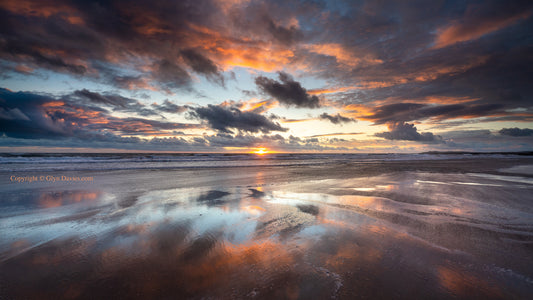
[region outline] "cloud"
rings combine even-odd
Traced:
[[[82,90],[78,90],[73,93],[71,97],[77,99],[88,101],[97,104],[101,104],[112,108],[116,111],[133,112],[138,114],[142,116],[148,116],[157,115],[157,112],[147,107],[143,104],[136,100],[124,97],[119,95],[113,94],[101,94],[84,89]]]
[[[155,110],[162,112],[171,113],[181,113],[186,111],[188,107],[184,106],[181,106],[174,103],[173,103],[167,99],[165,100],[164,100],[163,104],[159,104],[153,103],[152,106]]]
[[[444,105],[412,103],[402,103],[388,104],[371,108],[358,116],[358,118],[372,121],[376,124],[380,124],[402,122],[430,119],[440,120],[461,118],[462,119],[485,117],[493,115],[496,116],[503,114],[513,115],[505,111],[505,104],[477,104],[473,102],[462,104],[454,104]]]
[[[374,104],[385,99],[416,102],[434,96],[477,99],[480,104],[503,104],[508,108],[522,107],[532,96],[529,84],[531,77],[527,67],[532,63],[528,41],[531,23],[531,1],[472,3],[468,1],[454,2],[444,7],[438,3],[430,2],[414,5],[392,1],[365,4],[363,10],[357,2],[343,3],[341,11],[317,2],[300,3],[292,1],[256,2],[252,1],[226,2],[203,0],[191,4],[133,0],[126,6],[121,1],[85,2],[19,0],[2,2],[0,6],[1,32],[0,55],[2,59],[38,72],[43,69],[66,73],[126,89],[192,90],[194,72],[223,85],[223,73],[237,66],[267,71],[282,70],[304,70],[305,74],[327,80],[335,86],[349,86],[355,88],[330,97],[333,102]],[[291,89],[287,81],[259,80],[277,96],[267,93],[285,105],[299,107],[318,107],[321,103],[297,83]],[[431,49],[437,35],[447,30],[451,32],[446,40],[450,41],[483,34],[483,38],[473,38],[457,47]]]
[[[224,84],[224,79],[218,68],[214,62],[193,49],[187,49],[180,51],[181,56],[183,57],[187,65],[188,65],[195,71],[206,76],[210,79],[218,83],[223,86]]]
[[[456,130],[454,131],[449,131],[441,133],[441,134],[444,138],[457,140],[455,139],[473,139],[477,138],[484,139],[493,138],[493,137],[490,130]]]
[[[392,112],[374,118],[382,124],[397,121],[415,121],[419,112],[422,118],[443,118],[482,117],[488,120],[514,115],[515,120],[527,121],[533,114],[528,101],[533,95],[533,88],[526,82],[532,78],[527,66],[532,65],[531,43],[526,42],[533,20],[530,13],[533,4],[530,0],[510,3],[499,1],[471,2],[467,1],[451,3],[445,7],[436,3],[420,3],[416,6],[392,1],[378,4],[366,4],[364,10],[356,3],[343,5],[343,12],[331,11],[320,24],[322,32],[312,43],[303,45],[306,51],[298,52],[300,61],[305,61],[307,65],[306,71],[331,82],[330,86],[351,88],[338,88],[334,94],[328,94],[328,100],[346,105],[362,105],[371,108],[400,103],[426,104],[430,103],[440,108],[425,107],[411,115],[408,111]],[[498,23],[498,29],[475,39],[450,47],[434,49],[435,35],[442,28],[447,28],[452,24],[463,24],[465,30],[476,30],[475,26],[485,26],[492,21]],[[349,57],[376,59],[376,63],[357,62]],[[506,25],[498,20],[511,20],[518,16],[517,22]],[[520,108],[527,109],[517,114],[511,110]],[[341,28],[353,28],[347,32]]]
[[[184,87],[188,88],[191,82],[190,76],[188,72],[178,64],[170,60],[166,59],[163,59],[153,64],[152,69],[152,76],[159,82],[160,86],[166,89],[175,89]]]
[[[17,108],[13,108],[11,109],[9,108],[5,109],[1,107],[0,108],[0,119],[9,120],[17,120],[30,121],[29,117],[22,112]]]
[[[119,118],[111,115],[106,109],[93,105],[94,103],[107,105],[113,107],[120,107],[126,110],[131,109],[131,99],[126,98],[115,95],[107,96],[85,90],[81,90],[73,94],[58,98],[26,92],[12,92],[6,89],[0,89],[0,132],[7,137],[23,139],[47,139],[58,140],[71,138],[83,141],[131,141],[121,135],[150,136],[159,136],[172,135],[175,130],[202,128],[197,124],[187,124],[171,122],[166,122],[141,118]]]
[[[438,34],[435,43],[435,48],[441,48],[461,42],[473,40],[481,37],[485,35],[509,26],[519,21],[527,18],[531,15],[531,11],[525,8],[532,5],[526,1],[520,3],[507,3],[501,2],[494,5],[490,5],[473,4],[468,7],[463,18],[448,26],[442,28],[438,30]]]
[[[275,24],[272,19],[266,20],[267,24],[267,28],[274,38],[284,44],[290,45],[302,39],[303,38],[303,34],[297,26],[293,25],[289,27],[285,27],[280,25]]]
[[[442,137],[429,132],[419,133],[414,125],[415,124],[404,123],[398,122],[396,123],[391,123],[388,125],[389,131],[385,132],[375,133],[375,136],[384,138],[388,140],[402,140],[423,142],[436,143],[443,143]]]
[[[275,3],[253,3],[244,1],[228,6],[217,0],[200,0],[193,3],[134,0],[127,3],[117,0],[98,2],[52,0],[45,2],[32,0],[7,0],[0,3],[0,18],[2,22],[0,45],[0,59],[26,65],[30,69],[44,69],[78,76],[128,89],[162,89],[168,91],[180,89],[191,90],[193,72],[205,76],[212,81],[224,86],[223,72],[237,66],[269,71],[283,69],[284,65],[291,63],[294,52],[286,47],[301,40],[302,34],[296,22],[287,22],[287,18],[295,19]]]
[[[227,107],[231,106],[237,108],[242,111],[249,112],[253,112],[258,114],[262,114],[277,106],[278,102],[274,100],[257,100],[256,98],[252,98],[252,99],[245,101],[240,100],[240,101],[229,100],[224,102],[219,105],[222,106]],[[269,119],[275,119],[280,117],[273,115]]]
[[[345,69],[349,69],[358,66],[378,64],[384,62],[380,59],[375,58],[372,54],[368,53],[360,55],[359,51],[353,51],[356,49],[351,49],[340,44],[336,43],[325,43],[323,44],[315,44],[305,45],[304,48],[310,52],[326,57],[326,59],[333,58],[336,64],[339,68]]]
[[[503,128],[498,132],[502,135],[505,135],[514,137],[533,136],[533,130],[531,129],[526,128],[522,129],[518,128],[514,127],[516,128]]]
[[[316,108],[320,107],[319,98],[316,96],[308,94],[305,88],[302,87],[300,83],[296,81],[289,74],[282,72],[278,72],[280,82],[263,76],[259,76],[255,80],[256,85],[265,93],[273,97],[281,103],[287,106],[293,106],[301,108]]]
[[[336,124],[348,123],[352,122],[356,122],[356,120],[355,119],[342,116],[340,114],[334,115],[330,115],[326,113],[324,113],[319,116],[320,119],[329,120],[331,123]]]
[[[264,116],[253,112],[243,112],[237,108],[233,107],[224,107],[211,104],[205,107],[201,107],[191,108],[191,116],[195,118],[207,121],[211,128],[219,131],[228,133],[233,129],[250,132],[259,132],[268,133],[272,131],[287,131],[288,129],[282,127],[277,123],[275,123]]]

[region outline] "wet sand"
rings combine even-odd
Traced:
[[[93,182],[50,182],[14,183],[9,181],[10,172],[0,174],[0,189],[3,193],[0,214],[0,298],[14,299],[187,298],[330,299],[384,298],[389,299],[507,298],[530,299],[533,295],[533,175],[528,173],[533,163],[531,159],[472,159],[459,160],[346,162],[329,165],[213,168],[168,170],[67,171],[55,175],[95,177]]]

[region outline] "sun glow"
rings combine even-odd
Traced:
[[[252,153],[259,155],[263,155],[269,153],[269,152],[266,148],[262,147],[258,148],[256,148]]]

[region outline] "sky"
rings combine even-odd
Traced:
[[[443,151],[533,151],[533,1],[279,1],[223,0],[168,1],[150,0],[117,1],[5,0],[0,2],[0,152],[104,151],[177,152],[250,152],[260,147],[272,152],[350,152],[373,153]]]

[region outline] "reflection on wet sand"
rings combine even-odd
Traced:
[[[68,205],[70,204],[94,201],[100,196],[100,192],[78,191],[69,191],[66,192],[42,193],[39,198],[38,203],[40,207],[45,208],[50,208]]]
[[[441,266],[438,269],[439,279],[442,286],[451,292],[453,296],[474,298],[475,297],[480,298],[487,294],[491,295],[496,298],[503,298],[503,295],[499,288],[488,282],[471,274],[466,270],[454,270],[449,267]]]
[[[115,194],[113,189],[102,190],[32,191],[25,202],[38,204],[3,216],[0,243],[0,297],[20,299],[129,298],[254,298],[277,299],[342,298],[527,298],[533,291],[531,251],[533,222],[531,210],[517,208],[526,204],[533,185],[518,191],[491,177],[474,185],[454,182],[471,182],[480,176],[410,173],[340,180],[323,180],[320,184],[294,181],[271,185],[262,172],[249,174],[250,181],[236,185],[231,182],[195,188],[184,187]],[[513,196],[502,205],[502,195]]]

